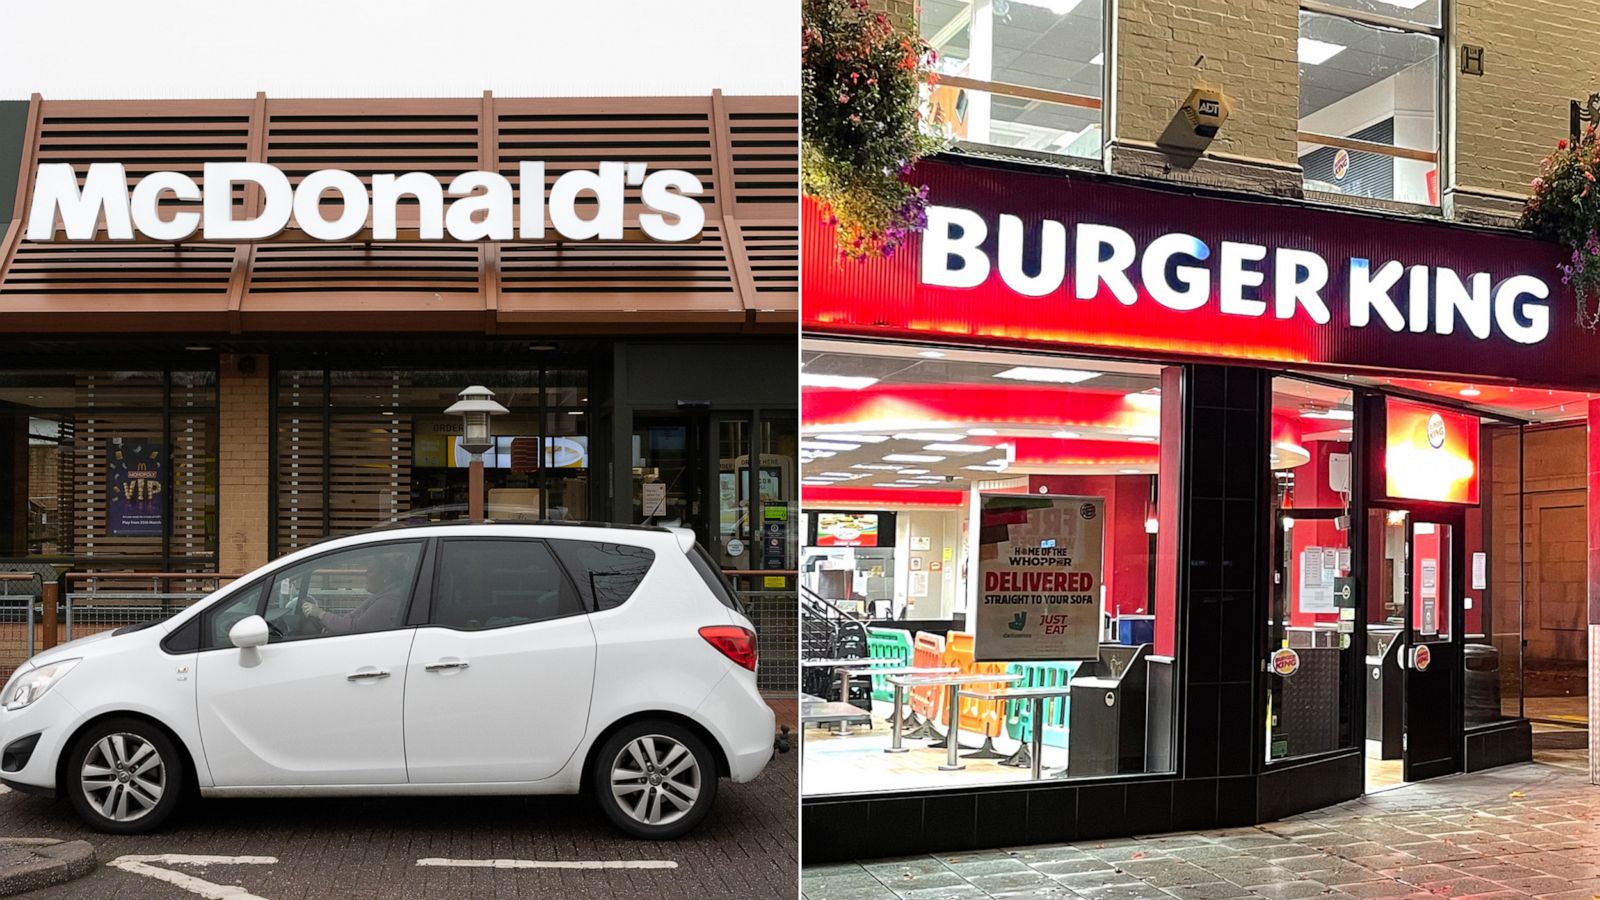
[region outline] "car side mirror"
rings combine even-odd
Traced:
[[[234,646],[243,649],[257,648],[267,643],[269,635],[268,624],[264,618],[258,615],[251,615],[237,622],[229,631],[229,639]]]

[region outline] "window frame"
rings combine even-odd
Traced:
[[[437,547],[431,555],[432,570],[425,603],[417,604],[415,594],[408,620],[408,627],[422,627],[437,628],[465,634],[486,633],[512,628],[534,626],[589,615],[596,611],[585,599],[560,556],[548,539],[540,537],[523,537],[499,535],[475,536],[443,536],[432,540]],[[557,616],[483,628],[464,628],[441,623],[435,617],[435,600],[439,593],[439,584],[443,568],[444,545],[451,542],[480,542],[535,543],[544,545],[560,576],[567,596],[572,600],[576,611]]]
[[[988,141],[959,140],[955,143],[980,147],[1000,148],[1009,153],[1035,154],[1046,157],[1105,165],[1107,151],[1113,140],[1115,103],[1116,33],[1117,3],[1113,0],[1086,0],[1100,4],[1102,18],[1101,37],[1101,96],[1097,97],[1021,84],[957,75],[938,74],[936,86],[983,92],[990,95],[1098,111],[1100,131],[1099,150],[1096,157],[1080,156],[1068,153],[1013,147]],[[921,33],[921,22],[918,14],[916,23],[920,37],[926,39],[931,36]],[[966,0],[969,9],[975,9],[979,0]],[[921,106],[926,109],[930,98],[923,98]]]
[[[1347,8],[1319,0],[1299,0],[1297,14],[1297,39],[1299,34],[1298,15],[1304,12],[1337,18],[1357,24],[1430,37],[1438,40],[1436,102],[1436,149],[1431,152],[1303,130],[1299,124],[1302,117],[1297,113],[1296,142],[1352,151],[1372,153],[1390,158],[1432,163],[1437,173],[1439,200],[1438,204],[1416,204],[1411,202],[1314,192],[1319,197],[1338,197],[1340,202],[1358,206],[1374,202],[1388,204],[1397,203],[1435,210],[1443,208],[1445,194],[1448,189],[1454,119],[1452,101],[1455,88],[1451,33],[1453,8],[1451,0],[1440,0],[1440,21],[1438,25],[1425,25],[1394,17]]]

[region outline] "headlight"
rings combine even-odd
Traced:
[[[9,711],[21,709],[31,704],[41,697],[58,681],[81,661],[80,659],[67,659],[20,673],[6,686],[3,698],[0,698],[0,706]]]

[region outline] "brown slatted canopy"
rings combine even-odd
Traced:
[[[0,330],[8,333],[410,331],[499,333],[621,331],[666,327],[726,330],[793,327],[798,313],[798,113],[794,97],[500,98],[489,95],[468,99],[304,100],[266,98],[232,101],[32,101],[14,220],[0,245]],[[547,186],[564,172],[616,159],[686,170],[702,180],[706,226],[699,241],[668,245],[633,239],[616,242],[462,243],[406,239],[407,208],[400,209],[401,241],[316,243],[292,232],[262,243],[29,242],[22,235],[38,163],[71,163],[124,162],[131,180],[153,171],[179,171],[198,179],[204,162],[259,161],[279,167],[294,185],[314,170],[334,168],[354,172],[369,185],[372,174],[422,171],[445,181],[465,171],[497,171],[516,184],[521,161],[544,161]],[[628,188],[625,222],[638,222],[638,188]],[[257,209],[262,199],[240,189],[234,202]]]

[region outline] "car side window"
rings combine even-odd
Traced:
[[[315,557],[276,573],[267,592],[265,616],[269,625],[269,643],[346,634],[370,633],[400,628],[404,624],[423,551],[423,542],[412,541],[363,545]]]
[[[579,614],[584,611],[579,598],[566,579],[551,550],[543,541],[508,539],[467,539],[444,539],[439,546],[438,574],[432,601],[432,625],[464,630],[482,630],[526,624]]]
[[[645,547],[605,542],[564,540],[550,541],[589,608],[599,611],[615,608],[625,602],[635,592],[654,562],[655,552]]]
[[[203,649],[213,649],[231,646],[229,632],[240,620],[259,613],[263,590],[266,586],[263,581],[240,590],[232,599],[204,612]]]

